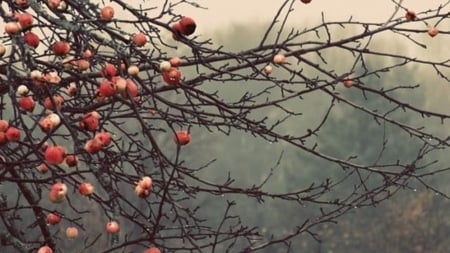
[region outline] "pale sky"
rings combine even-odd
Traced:
[[[193,1],[209,9],[207,10],[194,8],[194,7],[183,8],[181,15],[194,17],[197,21],[199,32],[209,32],[212,30],[218,30],[231,23],[243,23],[266,22],[274,15],[284,0],[199,0]],[[385,21],[391,16],[394,11],[394,3],[390,0],[314,0],[309,4],[304,4],[299,1],[294,6],[295,10],[290,20],[293,22],[306,23],[312,25],[320,21],[322,11],[327,20],[345,20],[353,15],[353,20],[370,21]],[[438,6],[447,2],[449,0],[404,0],[402,5],[417,12],[433,9]],[[450,7],[448,5],[442,12],[446,12],[450,11]],[[397,16],[403,16],[405,11],[400,11]]]

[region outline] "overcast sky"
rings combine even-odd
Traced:
[[[183,15],[195,17],[198,22],[198,27],[200,32],[204,32],[219,29],[231,23],[242,23],[265,22],[274,16],[279,7],[285,0],[199,0],[193,1],[209,9],[207,10],[199,9],[191,7],[183,9]],[[392,0],[378,0],[374,1],[364,0],[314,0],[309,4],[303,4],[298,0],[294,6],[295,10],[291,18],[291,21],[297,20],[302,23],[305,21],[311,25],[320,20],[322,11],[328,20],[347,20],[351,15],[355,19],[363,21],[385,21],[391,16],[394,11],[394,5]],[[449,0],[403,0],[403,5],[418,12],[433,9]],[[403,16],[405,11],[401,11],[397,16]],[[444,11],[450,11],[448,6]]]

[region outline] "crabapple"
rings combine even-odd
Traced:
[[[21,109],[25,110],[26,111],[31,112],[33,111],[35,106],[35,102],[31,96],[26,96],[18,99],[18,101],[17,101]]]
[[[30,27],[33,23],[33,16],[30,14],[25,12],[25,13],[20,14],[18,17],[18,21],[20,25],[22,28],[23,29]]]
[[[162,252],[158,249],[160,248],[153,247],[151,248],[150,248],[144,251],[143,253],[160,253]]]
[[[173,139],[176,144],[180,145],[184,145],[188,144],[191,140],[191,136],[190,135],[187,131],[183,130],[179,130],[181,131],[177,131]]]
[[[49,213],[47,216],[47,220],[48,224],[53,225],[55,225],[61,222],[62,218],[58,213]]]
[[[113,7],[109,6],[106,6],[101,9],[100,14],[101,19],[105,21],[110,21],[114,16],[114,11]]]
[[[349,79],[345,79],[344,82],[343,81],[345,87],[349,88],[353,86],[353,80]]]
[[[192,34],[194,33],[196,28],[196,24],[194,20],[192,18],[188,17],[184,17],[179,21],[180,27],[180,29],[181,33],[187,36]]]
[[[66,55],[66,54],[70,52],[70,44],[66,41],[57,41],[52,45],[52,49],[55,55],[60,56]]]
[[[16,94],[22,96],[26,95],[27,93],[28,95],[29,90],[27,86],[22,84],[23,85],[19,85],[16,91]]]
[[[77,231],[79,230],[75,227],[68,227],[66,230],[66,235],[69,239],[73,239],[77,237],[79,232]]]
[[[270,74],[272,73],[272,66],[268,65],[266,65],[263,70],[265,74],[269,75]]]
[[[181,71],[174,67],[171,67],[170,70],[163,72],[163,79],[167,84],[172,85],[176,85],[180,83],[181,77]]]
[[[49,170],[48,166],[44,163],[43,163],[41,164],[37,167],[37,168],[39,172],[43,174],[45,173]]]
[[[21,29],[20,25],[16,22],[9,22],[5,24],[5,32],[10,35],[12,35],[18,33]]]
[[[284,64],[286,61],[286,57],[282,54],[276,54],[273,58],[273,63],[276,64]]]
[[[415,20],[416,18],[417,17],[415,12],[411,10],[407,10],[407,13],[406,11],[405,16],[406,20],[411,21],[411,20]]]
[[[182,62],[181,58],[177,57],[172,57],[169,61],[171,66],[174,67],[178,67],[180,66]]]
[[[127,73],[132,76],[134,76],[138,74],[139,72],[139,67],[135,65],[130,65],[127,70]]]
[[[44,156],[45,156],[45,160],[50,164],[60,164],[64,161],[65,155],[65,151],[64,147],[57,145],[53,145],[55,146],[48,146],[45,151]]]
[[[102,131],[103,132],[98,132],[94,137],[94,139],[98,140],[101,144],[102,146],[106,146],[110,145],[111,141],[111,136],[108,132]]]
[[[94,191],[94,186],[90,183],[86,182],[82,182],[84,183],[81,183],[78,189],[80,194],[86,196],[92,194]]]
[[[90,153],[91,154],[96,153],[100,151],[103,145],[99,140],[94,138],[95,139],[91,139],[86,142],[85,147],[86,152]]]
[[[9,127],[5,132],[6,138],[8,141],[15,142],[19,141],[21,136],[20,132],[17,128],[13,127]]]
[[[182,29],[180,24],[178,22],[176,23],[171,26],[172,30],[172,38],[175,40],[179,40],[180,35],[182,34],[181,29]]]
[[[78,164],[79,160],[77,156],[72,154],[71,155],[67,155],[65,159],[65,164],[66,162],[67,166],[72,167],[76,166]]]
[[[132,40],[134,44],[138,47],[140,47],[144,46],[147,42],[147,38],[144,33],[138,32],[140,33],[137,33],[132,36]]]
[[[434,27],[430,27],[432,28],[429,28],[428,32],[427,32],[429,36],[434,37],[439,33],[439,32],[438,28]]]
[[[166,72],[170,70],[171,68],[172,67],[170,62],[168,61],[162,61],[160,64],[160,68],[161,72]]]
[[[53,250],[48,246],[43,246],[39,248],[37,252],[38,253],[53,253]]]
[[[40,42],[40,40],[39,36],[34,33],[30,31],[31,32],[26,32],[23,36],[23,38],[26,44],[28,44],[30,47],[37,48]]]
[[[118,222],[115,221],[111,221],[106,224],[106,230],[107,232],[112,234],[117,233],[120,231],[120,227],[118,223]]]
[[[112,64],[108,63],[102,68],[101,73],[101,75],[105,77],[112,77],[117,75],[117,68]]]
[[[9,128],[9,124],[8,121],[1,119],[0,120],[0,132],[4,132]]]
[[[65,199],[67,191],[67,187],[64,183],[58,182],[53,185],[49,193],[49,200],[53,203],[58,203],[62,202]]]
[[[152,186],[152,182],[153,184],[151,177],[147,176],[143,176],[145,177],[142,177],[138,183],[139,186],[145,189],[150,189]]]
[[[106,79],[100,83],[99,92],[100,95],[105,97],[109,97],[114,96],[117,90],[117,85],[113,82],[110,81]]]
[[[82,119],[79,123],[80,128],[90,131],[95,131],[99,124],[99,114],[95,111],[88,113],[83,115]]]

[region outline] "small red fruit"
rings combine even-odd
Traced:
[[[66,55],[66,54],[70,52],[70,44],[66,41],[58,41],[53,44],[52,49],[55,55],[60,56]]]
[[[66,230],[66,235],[69,239],[73,239],[77,237],[78,235],[78,229],[75,227],[68,227]]]
[[[53,98],[53,102],[52,101],[50,98],[51,97],[46,97],[44,101],[44,107],[49,110],[55,110],[55,109],[54,105],[55,103],[56,107],[56,108],[60,109],[63,107],[64,103],[64,99],[62,96],[58,95],[55,95],[51,98]],[[54,102],[54,104],[53,103]]]
[[[90,65],[89,61],[84,59],[80,59],[75,62],[77,63],[75,63],[79,70],[83,71],[89,69]]]
[[[117,90],[117,85],[114,83],[110,81],[105,79],[104,81],[100,83],[99,92],[100,95],[106,97],[110,97],[115,95]]]
[[[182,62],[181,58],[177,57],[172,57],[169,61],[172,67],[178,67],[180,66]]]
[[[427,31],[429,32],[427,32],[429,36],[434,37],[439,33],[439,32],[438,28],[434,27],[432,27]]]
[[[344,82],[343,81],[345,87],[349,88],[353,86],[353,80],[349,79],[345,79]]]
[[[307,4],[311,2],[313,0],[301,0],[301,2]]]
[[[67,155],[65,159],[65,163],[70,167],[73,167],[77,165],[79,161],[78,157],[76,155],[70,154],[72,155]]]
[[[9,124],[8,121],[1,119],[0,122],[0,132],[7,132],[5,131],[9,128]]]
[[[180,83],[181,77],[181,71],[174,67],[171,67],[169,71],[167,71],[163,72],[163,79],[167,84],[172,85],[176,85]]]
[[[101,75],[105,77],[111,77],[116,76],[118,71],[116,67],[113,64],[107,63],[103,68],[101,72]]]
[[[118,223],[115,221],[111,221],[106,224],[106,230],[107,232],[112,234],[117,233],[120,231],[120,227]]]
[[[411,10],[407,10],[407,13],[406,11],[405,16],[406,20],[411,21],[416,19],[417,17],[415,12]]]
[[[175,143],[181,145],[185,145],[189,143],[191,139],[191,138],[190,134],[187,131],[183,130],[179,130],[181,131],[177,131],[173,139]]]
[[[91,183],[85,182],[84,182],[80,184],[79,189],[79,193],[82,195],[86,196],[91,195],[94,191],[94,187]]]
[[[47,216],[47,220],[48,224],[53,225],[55,225],[61,222],[62,218],[58,213],[49,213]]]
[[[286,57],[282,54],[276,54],[273,58],[273,63],[276,64],[284,64],[286,61]]]
[[[37,168],[40,173],[44,174],[49,170],[48,166],[44,163],[40,164]]]
[[[18,21],[22,28],[23,29],[30,27],[33,23],[33,16],[31,14],[27,13],[23,13],[19,15],[18,20]]]
[[[110,6],[106,6],[102,8],[100,12],[101,19],[105,21],[110,21],[114,16],[114,9]]]
[[[144,251],[144,253],[161,253],[161,252],[158,248],[154,247],[150,248]]]
[[[53,250],[48,246],[42,246],[42,248],[41,246],[37,252],[38,253],[53,253]]]
[[[7,24],[6,22],[5,28],[5,32],[10,35],[12,35],[18,33],[21,29],[20,25],[16,22],[8,22]]]
[[[25,110],[26,111],[31,112],[33,111],[35,106],[35,102],[32,97],[28,96],[24,97],[22,97],[18,99],[18,103],[21,109]]]
[[[181,36],[182,32],[181,31],[181,25],[178,23],[174,23],[176,24],[173,24],[171,28],[172,28],[172,38],[177,41],[178,41]]]
[[[64,147],[56,145],[54,146],[48,146],[45,152],[44,157],[45,155],[45,160],[50,164],[60,164],[64,161],[65,155],[65,151]]]
[[[144,46],[147,42],[147,38],[144,33],[138,32],[140,33],[137,33],[132,36],[132,40],[134,44],[138,47],[140,47]]]
[[[10,127],[6,130],[5,135],[6,133],[6,138],[8,141],[15,142],[19,141],[21,136],[20,132],[17,128],[13,127]]]
[[[95,135],[94,139],[101,143],[102,146],[106,146],[110,145],[111,141],[111,135],[107,132],[103,132],[105,131],[101,132],[100,132]]]
[[[135,65],[130,65],[127,70],[128,74],[132,76],[134,76],[138,74],[139,72],[139,67]]]
[[[152,188],[153,181],[152,181],[151,177],[147,176],[143,176],[145,177],[142,177],[138,183],[138,185],[144,189],[148,189]]]
[[[34,33],[30,31],[30,32],[25,33],[23,37],[25,42],[31,47],[36,48],[37,48],[40,42],[40,40],[39,36]]]
[[[93,154],[99,152],[103,146],[103,145],[99,140],[94,138],[95,139],[91,139],[86,142],[85,147],[86,152]]]
[[[60,202],[64,201],[65,198],[67,193],[67,187],[64,183],[58,182],[53,185],[49,193],[49,198],[52,203],[60,203]]]
[[[61,0],[48,0],[48,4],[50,9],[54,9],[58,8],[61,3]]]
[[[136,184],[135,191],[136,195],[141,198],[145,198],[149,196],[150,194],[150,189],[146,189],[142,187],[138,184],[137,186]]]
[[[98,113],[94,111],[83,115],[82,119],[79,123],[80,128],[81,128],[88,131],[95,131],[99,124],[99,115]]]
[[[194,33],[196,28],[196,24],[194,20],[192,18],[188,17],[184,17],[180,20],[179,25],[180,23],[180,30],[182,33],[183,34],[187,36],[192,34]]]

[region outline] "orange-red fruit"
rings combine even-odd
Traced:
[[[132,95],[130,96],[132,97],[136,97],[138,94],[138,86],[131,80],[127,79],[126,82],[126,92],[124,92],[123,91],[122,96],[127,97],[128,94]]]
[[[47,132],[51,132],[56,127],[55,125],[50,118],[46,117],[39,121],[39,125],[42,130],[42,131]]]
[[[53,44],[52,49],[55,55],[60,56],[66,55],[66,54],[70,52],[70,44],[66,41],[58,41]]]
[[[184,17],[179,21],[181,33],[187,36],[192,34],[194,33],[196,28],[196,24],[194,20],[192,18],[188,17]]]
[[[273,63],[276,64],[284,64],[286,61],[286,57],[282,54],[276,54],[273,58]]]
[[[172,85],[176,85],[180,83],[181,77],[181,71],[174,67],[171,67],[169,71],[167,71],[163,72],[163,79],[167,84]]]
[[[344,80],[344,86],[348,88],[352,87],[353,85],[353,80],[349,79],[345,79],[347,80]]]
[[[176,143],[180,145],[185,145],[189,143],[191,139],[191,137],[189,133],[188,132],[184,130],[179,130],[181,131],[177,131],[173,139],[175,143]]]
[[[7,24],[6,22],[5,28],[5,32],[10,35],[12,35],[18,33],[21,29],[20,25],[16,22],[8,22]]]
[[[49,213],[47,216],[47,220],[48,224],[53,225],[55,225],[61,222],[62,217],[59,214],[55,213]]]
[[[30,27],[33,23],[33,16],[31,14],[27,13],[23,13],[19,15],[18,20],[19,23],[23,29]]]
[[[138,183],[138,185],[144,189],[149,189],[151,188],[153,183],[151,177],[147,176],[143,176],[145,177],[142,177]]]
[[[9,127],[6,131],[5,133],[6,137],[7,140],[12,142],[16,142],[20,140],[20,136],[21,136],[20,132],[17,128],[13,127]]]
[[[150,248],[144,251],[144,253],[160,253],[162,252],[158,249],[160,248],[153,247],[151,248]]]
[[[301,0],[301,2],[307,4],[311,2],[313,0]]]
[[[79,189],[79,193],[82,195],[86,196],[91,195],[94,191],[94,187],[91,183],[85,182],[84,182],[80,184]]]
[[[111,141],[111,135],[107,132],[106,132],[102,131],[104,132],[99,132],[95,135],[94,139],[101,143],[102,146],[106,146],[110,145]]]
[[[81,121],[79,123],[80,128],[81,128],[88,131],[95,131],[99,124],[99,116],[97,112],[92,112],[90,113],[84,114]]]
[[[88,49],[87,49],[83,52],[82,57],[85,59],[90,59],[93,55],[92,51]]]
[[[31,112],[33,111],[35,106],[35,102],[32,97],[28,96],[24,97],[22,97],[18,99],[18,103],[21,109],[25,110],[26,111]]]
[[[435,37],[439,32],[438,28],[434,27],[431,27],[428,31],[428,35],[432,37]]]
[[[134,76],[138,74],[139,72],[139,67],[135,65],[130,65],[127,70],[128,74],[132,76]]]
[[[101,84],[100,82],[99,93],[100,95],[105,97],[109,97],[115,95],[117,88],[116,84],[108,80],[104,80]]]
[[[107,77],[112,77],[117,75],[117,69],[113,64],[107,63],[103,68],[101,72],[102,76]]]
[[[172,57],[169,61],[172,67],[176,67],[180,66],[182,62],[181,58],[177,57]]]
[[[89,61],[84,59],[80,59],[76,61],[76,65],[78,68],[78,69],[82,71],[85,70],[89,69],[90,65]]]
[[[112,234],[117,233],[120,231],[120,227],[118,223],[115,221],[111,221],[106,224],[106,230],[107,232]]]
[[[51,97],[46,97],[44,101],[44,107],[49,110],[55,110],[53,103],[54,102],[55,106],[56,104],[56,108],[60,109],[62,108],[64,103],[64,99],[62,96],[58,95],[54,95],[53,98],[53,102],[52,101],[50,98]]]
[[[73,239],[77,237],[78,235],[78,229],[75,227],[68,227],[66,230],[66,235],[69,239]]]
[[[106,6],[102,8],[100,12],[101,19],[105,21],[110,21],[114,16],[114,9],[110,6]]]
[[[177,23],[173,24],[171,28],[172,28],[172,38],[175,40],[179,40],[180,37],[182,33],[181,28],[181,27],[180,23]]]
[[[416,14],[415,12],[411,10],[407,10],[407,13],[406,11],[405,16],[406,20],[411,21],[411,20],[415,20],[416,18]]]
[[[63,183],[60,182],[53,184],[51,189],[49,193],[49,198],[52,203],[59,203],[63,201],[64,201],[67,191],[67,186]]]
[[[53,250],[48,246],[42,246],[42,248],[41,246],[37,252],[38,253],[53,253]]]
[[[103,146],[103,145],[99,140],[94,138],[95,139],[91,139],[86,142],[85,147],[86,152],[93,154],[99,152]]]
[[[147,38],[144,33],[138,32],[140,33],[137,33],[132,36],[132,40],[134,44],[138,47],[140,47],[144,46],[147,42]]]
[[[48,0],[48,4],[50,8],[50,9],[54,9],[58,8],[61,3],[61,0]]]
[[[26,32],[23,37],[25,42],[26,43],[31,47],[36,48],[37,48],[40,42],[40,40],[39,36],[34,33],[30,31],[31,32]]]
[[[150,194],[150,189],[146,189],[142,187],[138,184],[137,186],[136,184],[135,191],[136,195],[141,198],[145,198],[149,196]]]
[[[0,132],[4,132],[9,128],[9,124],[8,121],[1,119],[0,122]]]
[[[65,155],[65,151],[64,147],[56,145],[54,146],[48,146],[46,150],[45,151],[45,160],[50,164],[60,164],[64,161]]]
[[[73,167],[77,165],[79,161],[78,157],[76,155],[70,154],[72,155],[67,155],[65,159],[65,163],[70,167]]]
[[[40,164],[37,168],[39,172],[43,174],[47,172],[49,168],[48,167],[45,163],[41,163],[43,164]]]

